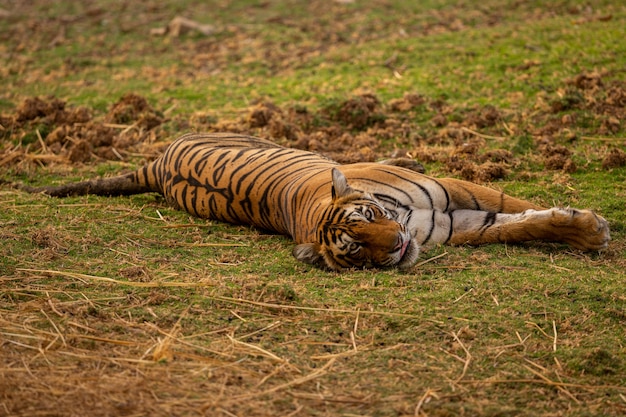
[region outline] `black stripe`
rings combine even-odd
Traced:
[[[445,196],[446,200],[446,204],[444,209],[442,210],[445,212],[449,211],[451,201],[450,196],[447,190],[440,182],[435,179],[429,177],[429,179],[439,186],[441,190]]]
[[[450,225],[449,232],[447,238],[444,243],[445,243],[449,242],[453,234],[454,228],[454,211],[451,211],[447,213],[450,219]]]
[[[436,211],[434,210],[432,210],[431,222],[430,229],[426,237],[422,243],[423,245],[427,243],[432,237],[435,227],[435,219]]]
[[[485,218],[481,227],[481,231],[479,235],[482,236],[489,228],[491,226],[495,223],[496,219],[497,213],[488,212],[485,214]]]
[[[481,227],[482,228],[486,228],[494,224],[496,220],[497,213],[487,212],[484,219],[483,224]]]

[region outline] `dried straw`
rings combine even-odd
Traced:
[[[430,319],[417,315],[384,311],[338,309],[332,308],[321,308],[304,306],[288,305],[262,302],[224,296],[219,296],[206,296],[217,301],[221,301],[239,305],[251,305],[268,308],[316,312],[361,315],[371,315],[406,318],[414,318],[440,324],[441,322]],[[208,284],[201,282],[179,282],[175,281],[145,282],[123,281],[111,278],[64,271],[32,269],[28,268],[16,268],[17,271],[57,276],[63,276],[76,279],[86,284],[90,281],[104,282],[119,285],[141,288],[165,288],[169,287],[186,288],[206,287]]]
[[[309,374],[291,381],[274,387],[259,393],[255,393],[238,396],[233,397],[232,400],[235,401],[245,400],[257,397],[260,397],[282,391],[288,388],[296,386],[301,385],[307,382],[318,378],[326,374],[335,362],[335,358],[332,358],[322,367],[314,371]]]

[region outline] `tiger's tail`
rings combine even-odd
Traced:
[[[127,174],[106,178],[100,178],[55,186],[32,187],[27,185],[17,184],[16,188],[31,193],[42,193],[54,197],[80,196],[82,195],[121,196],[154,192],[162,193],[152,168],[156,161],[133,172]]]

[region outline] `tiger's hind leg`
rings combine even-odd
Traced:
[[[521,213],[509,214],[484,212],[473,210],[456,210],[449,213],[452,227],[452,231],[448,243],[456,244],[512,243],[537,240],[566,243],[578,249],[590,251],[607,248],[610,237],[608,224],[605,219],[588,210],[579,210],[567,208],[552,208],[547,210],[527,210]]]
[[[449,204],[448,211],[463,209],[502,213],[520,213],[530,209],[537,210],[542,210],[543,208],[530,202],[509,196],[499,191],[469,182],[451,178],[442,178],[437,180],[446,190],[449,197]]]

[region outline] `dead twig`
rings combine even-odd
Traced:
[[[451,334],[463,350],[465,353],[465,357],[463,369],[461,375],[453,382],[457,383],[461,380],[463,379],[466,374],[469,367],[472,356],[469,351],[461,341],[457,333],[452,332]]]
[[[617,142],[626,141],[626,138],[622,138],[616,137],[617,138],[603,137],[602,137],[581,136],[581,139],[591,141],[615,142]]]
[[[247,394],[239,396],[232,397],[231,399],[235,401],[254,398],[263,396],[287,389],[294,386],[301,385],[307,382],[318,378],[326,374],[335,361],[335,358],[331,358],[322,368],[320,368],[314,371],[309,374],[286,383],[276,386],[264,391],[257,393]]]
[[[507,139],[504,137],[494,136],[482,134],[478,132],[472,130],[466,127],[459,128],[463,131],[482,138],[487,139],[493,139],[500,140]]]
[[[518,378],[516,379],[497,379],[475,380],[463,380],[458,382],[462,384],[471,384],[475,385],[488,384],[533,384],[554,386],[555,387],[559,386],[567,388],[571,388],[582,389],[590,392],[605,389],[620,391],[626,393],[626,386],[608,385],[588,385],[553,381],[548,379],[543,378],[539,379]]]
[[[286,363],[286,360],[278,356],[267,350],[255,345],[238,340],[229,335],[226,336],[232,341],[233,345],[243,347],[249,353],[254,354],[255,352],[260,354],[265,357],[276,361],[282,363]]]
[[[567,390],[562,384],[551,380],[547,377],[539,372],[526,365],[521,365],[526,369],[544,381],[548,385],[553,386],[556,388],[568,397],[578,404],[581,402]]]
[[[443,257],[448,255],[448,252],[443,252],[445,253],[440,254],[425,260],[420,262],[416,264],[415,265],[413,268],[417,268]]]
[[[432,398],[438,399],[439,398],[434,390],[428,388],[424,394],[420,399],[418,402],[414,411],[414,416],[417,417],[420,415],[422,406],[430,401],[431,397]]]
[[[121,285],[126,285],[131,287],[148,288],[175,287],[187,287],[191,288],[205,285],[207,284],[196,282],[139,282],[123,281],[111,278],[83,274],[66,271],[46,270],[23,268],[16,268],[16,271],[36,273],[58,276],[63,276],[76,279],[86,284],[88,280],[104,282]]]
[[[556,352],[557,350],[557,330],[555,321],[554,320],[552,321],[554,338],[553,341],[553,351]]]

